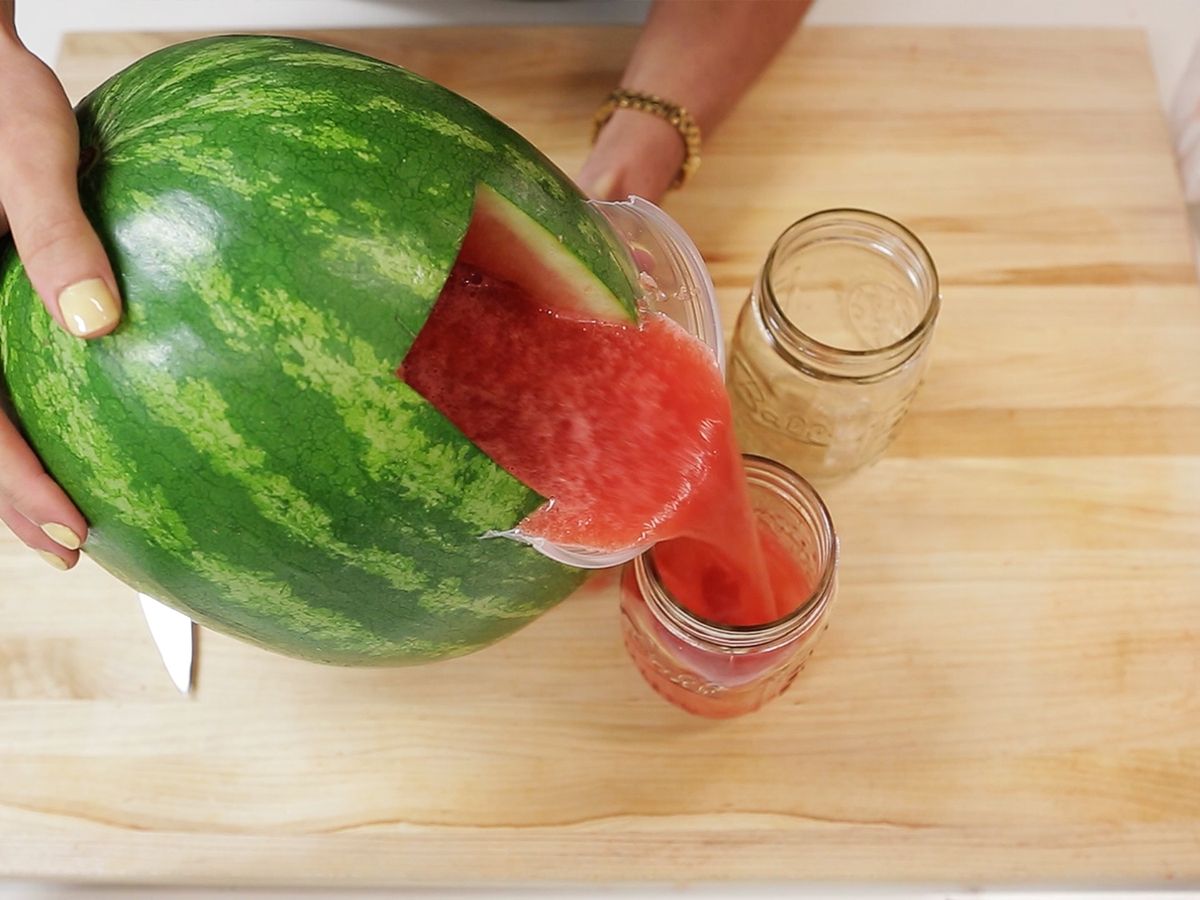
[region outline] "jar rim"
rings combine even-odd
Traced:
[[[650,550],[634,559],[635,572],[643,597],[656,616],[676,637],[702,649],[731,653],[760,652],[788,642],[807,631],[823,614],[833,596],[839,557],[839,541],[827,506],[819,494],[807,480],[783,464],[769,458],[747,453],[742,456],[748,479],[785,495],[790,502],[812,512],[820,550],[821,572],[805,602],[782,618],[756,625],[727,625],[696,615],[673,597],[662,582]]]
[[[785,338],[820,361],[863,364],[880,360],[889,363],[885,371],[902,363],[913,355],[936,321],[941,305],[939,276],[931,254],[920,239],[902,223],[881,213],[854,207],[838,207],[813,212],[795,221],[782,232],[769,250],[760,275],[761,292],[772,314],[766,317],[770,331],[781,330]],[[796,325],[785,313],[772,288],[770,275],[778,253],[787,242],[806,232],[840,222],[867,226],[896,238],[911,253],[927,284],[923,285],[922,293],[927,296],[926,308],[920,320],[900,338],[886,345],[862,349],[844,348],[818,340]]]

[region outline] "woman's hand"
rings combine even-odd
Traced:
[[[679,171],[685,156],[684,146],[679,132],[666,120],[648,113],[630,109],[617,109],[602,129],[577,179],[579,186],[594,200],[623,200],[633,194],[658,204]]]
[[[118,325],[120,309],[115,279],[101,244],[81,209],[76,180],[80,143],[75,118],[66,95],[52,71],[22,46],[15,32],[15,13],[13,0],[0,0],[0,157],[0,240],[6,240],[9,231],[30,279],[51,315],[63,328],[81,339],[105,335]],[[0,517],[23,542],[40,553],[53,565],[64,570],[76,564],[87,530],[85,519],[51,478],[0,406]]]
[[[686,109],[698,125],[703,138],[707,138],[732,109],[796,29],[812,0],[655,0],[622,77],[620,87],[657,96]],[[684,144],[679,132],[665,120],[644,111],[618,109],[604,126],[576,181],[594,199],[621,200],[633,193],[657,203],[674,180],[684,159]]]

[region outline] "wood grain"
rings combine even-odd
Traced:
[[[335,670],[283,659],[206,632],[198,698],[174,697],[129,592],[90,564],[63,577],[4,535],[0,543],[0,874],[127,882],[363,884],[717,879],[1171,884],[1200,878],[1200,305],[1183,204],[1142,36],[1124,31],[815,29],[805,29],[707,148],[699,177],[667,204],[709,260],[728,328],[771,241],[792,220],[821,207],[862,205],[905,221],[927,242],[942,273],[944,302],[929,377],[893,451],[877,465],[827,492],[844,547],[841,594],[827,639],[792,692],[760,714],[723,725],[694,720],[662,703],[642,684],[620,649],[611,576],[603,576],[516,637],[469,658],[412,670]],[[634,34],[624,28],[319,32],[316,37],[401,62],[462,91],[516,126],[571,172],[583,161],[590,112],[615,79]],[[75,98],[130,60],[180,35],[72,35],[59,70]]]

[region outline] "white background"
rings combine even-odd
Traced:
[[[120,0],[18,0],[17,26],[29,48],[53,65],[62,35],[68,31],[207,29],[219,30],[428,24],[640,22],[648,6],[647,0]],[[1169,109],[1180,88],[1180,81],[1200,39],[1200,0],[817,0],[807,20],[809,24],[901,24],[1137,27],[1146,31],[1165,109]],[[353,894],[344,892],[305,892],[297,896],[314,900],[390,896],[409,900],[502,897],[641,898],[653,896],[744,897],[849,897],[858,893],[848,889],[794,891],[783,887],[686,889],[674,886],[657,891],[421,891]],[[0,884],[0,900],[46,900],[169,897],[173,900],[242,896],[279,898],[295,895],[282,892],[133,891],[114,889],[92,892],[76,888]],[[869,896],[937,900],[974,895],[932,891],[890,893],[876,889]],[[1181,894],[1104,893],[1106,900],[1177,897]],[[1071,896],[1036,891],[995,896],[1041,900]]]

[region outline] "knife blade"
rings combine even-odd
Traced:
[[[179,691],[185,695],[190,695],[193,687],[195,670],[197,626],[188,616],[165,605],[146,594],[138,592],[138,597],[148,628],[170,677]]]

